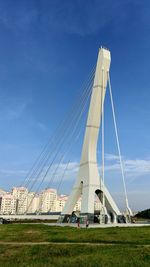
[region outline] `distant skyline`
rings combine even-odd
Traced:
[[[148,0],[143,1],[139,0],[108,0],[104,1],[98,0],[63,0],[30,1],[8,0],[0,0],[0,34],[1,38],[0,47],[0,187],[9,191],[11,187],[21,185],[24,178],[40,153],[42,148],[62,120],[79,93],[83,84],[96,62],[98,50],[101,45],[110,48],[112,59],[110,71],[121,149],[124,162],[128,195],[131,208],[135,210],[149,208],[150,198],[150,94],[150,81],[149,77],[150,67],[150,18],[149,14],[150,4]],[[107,92],[105,106],[105,133],[106,183],[110,191],[117,201],[118,205],[123,206],[123,192],[111,112],[109,96]],[[79,163],[86,117],[86,113],[81,125],[82,129],[80,139],[71,149],[61,166],[58,174],[51,187],[57,187],[66,163],[70,157],[70,166],[61,187],[62,193],[69,194],[77,173],[77,167]],[[42,186],[45,187],[52,174],[53,168]],[[101,145],[99,141],[98,159],[100,164]]]

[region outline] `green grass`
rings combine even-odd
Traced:
[[[70,245],[48,245],[40,246],[42,245],[26,246],[13,246],[15,245],[8,246],[4,245],[0,247],[0,266],[3,267],[45,267],[52,266],[59,267],[63,266],[68,267],[90,267],[100,266],[131,267],[131,266],[138,267],[150,267],[150,249],[149,247],[123,246],[92,246]]]
[[[80,229],[67,227],[51,226],[44,225],[40,224],[11,224],[9,225],[0,225],[0,241],[5,241],[30,242],[28,241],[35,242],[42,242],[46,241],[53,242],[83,242],[104,243],[127,244],[150,244],[150,227],[136,227],[118,228],[120,227],[112,228],[107,228],[91,229],[93,228],[86,229],[84,228]]]
[[[11,224],[9,225],[0,225],[0,242],[42,242],[46,241],[59,242],[63,242],[63,244],[35,245],[19,245],[14,244],[10,245],[2,244],[0,246],[0,267],[47,267],[51,266],[86,267],[103,267],[107,266],[122,267],[133,267],[150,267],[150,227],[120,228],[81,229],[65,227],[58,227],[36,224]],[[77,242],[99,243],[96,245],[78,245]],[[65,244],[65,242],[72,242],[76,244],[71,245]]]

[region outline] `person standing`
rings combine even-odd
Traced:
[[[89,225],[89,221],[87,217],[86,222],[86,227],[87,229]]]
[[[80,228],[80,218],[78,216],[77,221],[77,227]]]

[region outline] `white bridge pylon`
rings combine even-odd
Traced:
[[[84,139],[80,164],[78,175],[71,193],[61,214],[64,218],[71,215],[73,211],[75,205],[80,196],[82,195],[81,211],[80,215],[86,216],[90,221],[94,221],[94,207],[95,193],[99,197],[101,205],[101,212],[106,215],[111,215],[113,222],[116,222],[116,218],[121,214],[116,204],[103,182],[102,176],[100,177],[98,168],[97,159],[97,146],[100,126],[103,109],[104,102],[109,71],[111,59],[110,51],[106,49],[102,48],[99,50],[96,69],[95,74],[91,97],[89,110],[86,127]]]

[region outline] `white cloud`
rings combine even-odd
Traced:
[[[125,177],[127,178],[127,182],[129,183],[133,182],[136,178],[141,177],[143,177],[147,175],[150,175],[150,159],[124,159],[123,164],[124,165]],[[65,170],[64,180],[73,179],[75,179],[76,176],[79,168],[79,163],[75,161],[71,161],[73,162],[70,162],[66,170],[67,162],[62,163],[60,164],[56,163],[51,166],[50,170],[47,175],[45,180],[47,181],[50,179],[54,179],[52,180],[56,182],[59,181]],[[110,154],[106,154],[105,160],[106,158],[105,167],[105,171],[108,175],[108,177],[111,173],[117,175],[121,173],[121,169],[119,159],[117,155]],[[39,180],[41,180],[48,167],[45,167],[42,173],[39,178]],[[101,167],[99,164],[99,170],[101,174]]]
[[[133,160],[125,160],[125,169],[129,176],[131,176],[133,174],[137,176],[145,175],[146,174],[150,174],[150,160],[148,159],[137,159]]]
[[[58,169],[58,163],[53,164],[44,180],[44,186],[46,182],[50,187],[53,186],[53,183],[59,183],[62,178],[64,182],[73,182],[77,176],[79,167],[79,163],[76,161],[71,161],[68,166],[66,170],[67,162],[64,162],[60,164]],[[150,159],[124,159],[125,173],[126,182],[127,184],[131,183],[136,179],[140,177],[145,178],[145,175],[146,176],[150,175]],[[120,164],[119,163],[118,156],[116,155],[111,154],[107,154],[106,158],[107,158],[105,166],[105,169],[107,177],[112,176],[110,177],[115,177],[121,174]],[[29,173],[25,170],[7,170],[1,169],[0,174],[3,178],[13,176],[13,177],[18,176],[24,177]],[[37,180],[36,184],[38,185],[42,180],[45,174],[48,167],[45,167],[42,173],[42,174],[37,177],[35,176],[27,177],[27,181],[30,177],[30,182],[31,184],[35,181]],[[100,174],[101,172],[101,166],[99,166]],[[63,176],[64,172],[65,170],[65,175]]]
[[[150,193],[147,191],[142,191],[136,190],[138,191],[128,191],[127,193],[130,206],[130,207],[133,212],[137,212],[141,210],[147,209],[149,208],[150,198]],[[119,203],[119,206],[120,210],[124,211],[125,209],[125,199],[123,195],[124,194],[118,193],[120,192],[115,192],[113,195],[116,201],[116,203]]]
[[[7,176],[23,176],[27,174],[27,171],[25,170],[14,170],[6,169],[8,170],[4,169],[1,169],[0,171],[0,175]]]
[[[107,154],[106,152],[105,156],[105,160],[110,161],[119,160],[119,156],[112,154]]]
[[[125,172],[127,179],[127,183],[133,182],[133,180],[139,177],[143,177],[146,175],[150,175],[150,159],[124,159],[125,167]],[[139,190],[138,185],[135,191],[133,191],[128,188],[128,193],[129,203],[131,203],[131,207],[133,211],[141,210],[148,207],[149,203],[150,195],[147,189]],[[67,162],[62,162],[56,172],[55,171],[58,165],[57,163],[53,165],[50,171],[44,181],[44,187],[57,187],[56,185],[59,184],[67,165]],[[76,161],[72,161],[68,166],[62,181],[63,187],[62,193],[65,192],[66,188],[69,184],[73,184],[73,182],[77,176],[78,171],[79,167],[79,163]],[[107,159],[105,169],[108,176],[113,174],[117,175],[120,171],[120,167],[117,155],[107,154]],[[27,173],[26,170],[9,170],[1,169],[0,175],[7,178],[9,176],[15,177],[16,176],[25,177]],[[112,194],[116,201],[119,205],[121,209],[124,209],[125,203],[123,192],[118,191],[114,192],[112,189]],[[36,184],[33,189],[37,189],[42,180],[42,175],[38,179],[35,184]],[[29,185],[29,189],[34,181],[35,183],[36,178],[32,176]],[[119,187],[115,186],[116,190]],[[68,188],[68,193],[71,190]],[[45,168],[44,172],[47,169]],[[55,186],[54,185],[55,182]]]
[[[130,177],[134,178],[146,175],[150,175],[150,160],[149,158],[143,159],[127,159],[123,157],[123,164],[126,177]],[[106,167],[105,165],[105,170],[110,172],[111,171],[116,172],[121,171],[119,159],[120,158],[116,155],[110,154],[106,154],[106,158],[105,156],[106,161]],[[107,162],[111,162],[113,163],[109,164]]]
[[[79,166],[79,164],[78,163],[74,161],[75,162],[70,162],[67,168],[67,164],[69,163],[66,162],[59,164],[59,168],[56,167],[58,167],[58,164],[53,164],[53,165],[50,170],[51,171],[47,174],[46,181],[52,180],[51,179],[56,182],[57,182],[58,180],[59,182],[62,177],[65,171],[65,174],[63,178],[63,180],[74,179],[77,173]],[[41,177],[41,179],[43,175],[42,173]],[[56,170],[57,169],[57,172]]]

